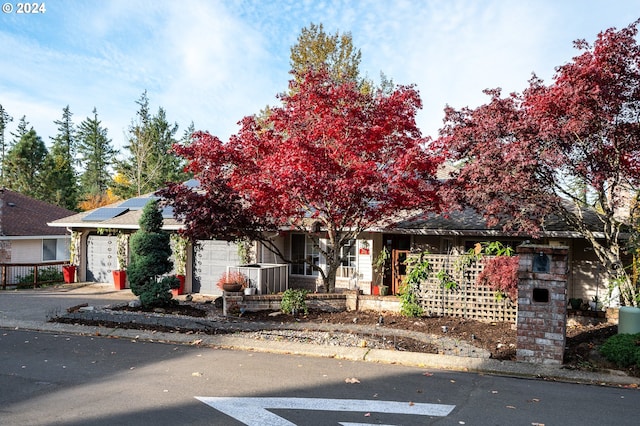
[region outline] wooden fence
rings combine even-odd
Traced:
[[[420,302],[425,312],[435,315],[443,315],[473,319],[488,322],[499,321],[516,322],[517,304],[506,298],[499,301],[493,289],[477,286],[476,280],[483,268],[483,259],[463,267],[460,260],[461,256],[449,255],[438,255],[430,254],[425,256],[429,262],[431,272],[428,279],[420,285]],[[444,271],[456,285],[450,289],[445,287],[437,276],[440,271]]]
[[[34,288],[41,284],[63,281],[63,274],[62,269],[63,265],[69,264],[69,261],[63,261],[40,263],[0,263],[1,283],[2,289],[6,289],[7,285],[14,286],[33,286]]]

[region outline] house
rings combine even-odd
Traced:
[[[47,226],[48,222],[68,216],[74,212],[21,194],[6,188],[0,188],[0,264],[42,264],[66,261],[69,259],[69,249],[70,237],[68,232],[63,228],[54,228]],[[6,271],[8,276],[3,276],[3,283],[12,282],[14,273],[19,273],[10,268]]]
[[[488,228],[481,216],[470,210],[445,215],[415,214],[389,221],[386,225],[370,229],[342,249],[343,262],[338,271],[336,289],[359,289],[365,294],[374,294],[381,279],[390,289],[392,295],[398,292],[399,284],[406,273],[406,256],[412,250],[425,250],[435,254],[455,255],[465,252],[479,242],[500,241],[515,247],[526,239],[507,235],[498,228]],[[142,208],[156,195],[147,194],[93,210],[52,221],[49,226],[72,230],[79,240],[78,261],[78,280],[111,282],[111,271],[118,268],[116,257],[117,235],[136,232]],[[586,300],[596,294],[605,295],[607,286],[597,261],[587,242],[578,234],[570,230],[559,220],[549,220],[540,239],[536,243],[569,246],[571,266],[568,297],[580,297]],[[252,245],[253,261],[262,265],[288,265],[287,282],[290,287],[321,291],[318,271],[308,266],[310,262],[322,267],[324,260],[305,234],[283,229],[274,241],[282,252],[288,254],[293,262],[287,263],[259,244]],[[218,295],[222,292],[215,285],[218,278],[231,266],[240,265],[242,246],[224,241],[209,240],[198,242],[197,246],[189,248],[187,255],[185,290],[189,292]],[[380,278],[372,265],[383,246],[391,253],[389,273]],[[163,210],[164,230],[175,233],[183,225],[175,219],[170,208]]]
[[[359,289],[365,294],[376,294],[375,286],[381,282],[389,288],[390,294],[396,294],[406,274],[406,259],[411,252],[425,251],[429,253],[450,256],[453,262],[455,257],[469,251],[478,243],[497,241],[514,248],[525,242],[569,247],[571,265],[568,278],[568,298],[581,298],[586,301],[597,294],[601,299],[608,293],[608,286],[604,272],[589,243],[578,233],[568,229],[564,222],[556,218],[549,218],[539,239],[533,240],[529,237],[509,235],[501,230],[501,226],[488,227],[481,216],[471,209],[446,214],[422,213],[408,215],[362,234],[342,251],[343,263],[337,274],[336,289]],[[280,250],[291,255],[291,259],[311,259],[322,267],[323,260],[304,235],[296,232],[281,232],[278,237]],[[319,283],[318,273],[301,262],[291,264],[289,281],[291,286],[316,290]],[[383,278],[376,275],[373,265],[383,246],[390,254],[390,270]],[[280,261],[270,251],[257,249],[257,262],[276,263]],[[596,216],[587,214],[592,229],[598,230],[598,220]]]

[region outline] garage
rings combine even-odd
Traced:
[[[117,236],[88,235],[87,240],[87,270],[86,277],[87,281],[107,283],[112,282],[112,271],[117,268],[116,248],[117,246]]]
[[[193,272],[192,291],[198,293],[218,295],[222,292],[217,288],[216,284],[218,280],[226,271],[227,266],[239,265],[238,249],[236,244],[224,241],[212,240],[200,241],[194,257]]]

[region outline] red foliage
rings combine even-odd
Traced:
[[[598,201],[606,231],[613,230],[606,238],[616,239],[618,226],[612,222],[613,214],[624,202],[620,188],[628,184],[637,185],[640,180],[640,48],[636,40],[638,21],[621,30],[610,29],[599,34],[593,47],[580,40],[574,45],[583,52],[572,61],[558,68],[552,84],[546,87],[535,75],[522,95],[514,93],[502,99],[500,89],[486,91],[491,97],[490,102],[475,109],[446,110],[445,124],[438,143],[450,160],[462,162],[462,167],[447,187],[445,194],[450,201],[473,207],[482,212],[492,225],[502,220],[505,229],[534,235],[541,230],[544,217],[553,212],[570,221],[577,230],[586,232],[583,219],[565,208],[561,199],[569,199],[579,206],[584,200],[584,192],[568,190],[568,182],[578,182],[586,186]]]
[[[498,256],[491,258],[486,258],[484,268],[477,278],[477,285],[486,286],[496,291],[498,291],[508,296],[513,301],[517,301],[517,293],[519,260],[519,256]]]
[[[249,280],[247,276],[237,271],[230,271],[224,273],[218,280],[216,284],[219,289],[224,290],[224,286],[228,284],[236,284],[240,285],[242,289],[249,287]]]
[[[317,219],[326,230],[332,246],[338,248],[347,231],[355,235],[378,221],[404,209],[420,208],[438,210],[435,172],[442,160],[431,153],[415,122],[415,116],[422,103],[415,88],[400,86],[391,92],[363,93],[352,83],[336,83],[325,70],[308,72],[299,79],[293,79],[290,94],[281,95],[282,106],[271,108],[266,115],[245,117],[240,123],[242,129],[226,143],[207,133],[195,133],[192,144],[175,146],[175,152],[188,160],[188,168],[201,183],[199,192],[175,183],[160,193],[174,206],[177,216],[183,218],[187,226],[186,234],[193,238],[235,238],[239,236],[255,237],[261,232],[289,226],[305,229],[309,218]]]
[[[233,166],[230,171],[230,185],[248,201],[255,217],[268,218],[275,223],[300,225],[304,217],[315,217],[328,227],[366,226],[400,209],[432,205],[435,195],[432,178],[439,163],[422,148],[425,142],[415,124],[415,114],[421,104],[417,91],[410,87],[401,87],[387,96],[361,93],[353,83],[335,84],[325,70],[306,74],[301,81],[290,94],[281,96],[283,106],[271,109],[265,124],[250,116],[244,119],[239,133],[231,138],[226,148]]]

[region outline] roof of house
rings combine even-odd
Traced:
[[[149,201],[160,198],[153,193],[149,193],[141,196],[119,201],[115,203],[97,208],[93,210],[78,213],[51,221],[48,226],[55,227],[63,227],[93,229],[102,228],[138,230],[139,226],[139,221],[142,214],[142,210]],[[171,207],[165,207],[162,212],[163,214],[163,228],[166,229],[176,230],[181,228],[182,224],[173,217],[173,211]]]
[[[378,226],[369,230],[373,232],[384,232],[427,235],[471,235],[504,236],[509,234],[502,230],[502,224],[492,227],[488,227],[482,215],[471,209],[438,214],[421,212],[404,212],[381,222]],[[141,216],[142,209],[149,200],[159,198],[154,192],[122,201],[90,211],[79,213],[75,215],[52,221],[49,226],[91,229],[101,228],[137,230],[139,227],[138,223]],[[546,219],[543,234],[550,237],[581,238],[581,234],[569,228],[563,220],[555,216],[551,216]],[[173,217],[173,209],[166,206],[163,210],[164,230],[180,230],[184,225]],[[585,209],[582,213],[589,224],[589,228],[597,234],[601,229],[601,224],[595,212]],[[195,189],[199,186],[197,180],[193,179],[184,184]]]
[[[483,216],[472,209],[463,209],[465,210],[439,214],[431,213],[418,213],[397,222],[390,227],[398,232],[405,233],[417,233],[425,235],[507,235],[502,229],[502,223],[492,227],[488,227]],[[545,219],[542,233],[547,236],[553,236],[575,238],[579,238],[583,236],[569,227],[566,222],[557,216],[553,215]],[[584,209],[582,214],[589,228],[596,234],[602,230],[602,225],[596,213],[589,209]]]
[[[6,188],[0,188],[0,235],[13,237],[34,236],[63,235],[67,233],[65,229],[59,229],[48,227],[47,222],[69,216],[73,211],[32,198]]]

